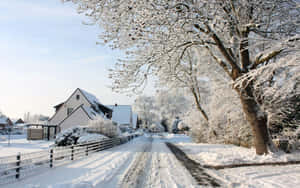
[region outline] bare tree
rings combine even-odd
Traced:
[[[208,93],[208,89],[207,85],[209,84],[208,80],[207,75],[203,68],[199,69],[198,67],[203,63],[201,62],[207,62],[211,61],[209,57],[201,56],[199,59],[199,54],[201,50],[195,47],[194,48],[188,49],[182,58],[174,67],[170,66],[166,66],[160,71],[158,75],[160,83],[160,85],[167,86],[171,89],[172,88],[182,88],[188,91],[187,93],[193,97],[196,108],[199,111],[206,121],[210,121],[207,113],[204,109],[202,103],[203,103],[202,96],[203,94]]]

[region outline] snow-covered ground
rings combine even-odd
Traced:
[[[300,187],[300,165],[289,165],[287,166],[270,166],[248,167],[244,167],[228,169],[221,170],[213,172],[215,176],[220,179],[230,187],[240,187],[247,188],[245,187],[254,188],[293,188]]]
[[[6,135],[0,135],[0,157],[15,155],[19,153],[26,153],[38,151],[48,149],[50,145],[51,145],[55,142],[51,141],[39,140],[33,141],[29,141],[26,139],[26,135],[11,135],[10,142],[9,146],[8,143],[8,136]]]
[[[263,156],[259,156],[255,154],[255,150],[253,148],[249,149],[232,145],[216,144],[198,144],[190,142],[189,141],[188,137],[181,135],[167,135],[170,139],[175,141],[177,146],[178,146],[192,159],[198,162],[202,165],[222,165],[237,164],[252,163],[275,162],[282,162],[296,160],[300,160],[300,153],[285,154],[285,153],[275,153]],[[261,166],[249,167],[229,168],[221,170],[208,170],[209,174],[222,181],[224,187],[258,187],[256,188],[265,187],[269,188],[278,187],[300,187],[300,165],[289,165],[285,166]]]
[[[9,188],[25,187],[26,188],[80,188],[103,187],[109,188],[120,187],[149,187],[153,188],[168,187],[174,188],[195,187],[204,187],[198,185],[189,172],[176,158],[165,144],[165,142],[171,142],[175,144],[185,151],[189,157],[197,161],[203,165],[211,164],[215,165],[220,164],[232,164],[249,162],[270,161],[281,161],[288,160],[291,155],[294,160],[299,155],[295,154],[289,155],[285,154],[275,154],[268,156],[255,156],[252,149],[247,149],[229,145],[198,144],[192,143],[189,137],[183,135],[161,134],[159,135],[147,135],[141,136],[125,144],[106,150],[96,153],[86,158],[61,166],[39,172],[34,176],[28,177],[15,183],[1,186]],[[300,184],[300,165],[290,165],[286,166],[271,166],[249,167],[231,168],[220,170],[215,170],[207,169],[204,171],[220,181],[221,187],[298,187]]]
[[[177,145],[192,159],[198,162],[202,165],[223,165],[238,164],[253,163],[276,162],[284,162],[291,161],[300,160],[300,153],[298,152],[288,154],[281,152],[275,153],[271,153],[267,155],[261,155],[263,156],[256,155],[254,148],[248,149],[249,148],[239,147],[234,145],[216,144],[199,144],[190,142],[186,139],[184,140],[185,136],[176,136],[180,138],[177,140]]]
[[[152,140],[150,136],[141,136],[126,144],[118,146],[114,148],[96,153],[89,157],[70,164],[45,171],[36,175],[36,176],[24,179],[13,184],[5,185],[3,187],[10,188],[24,187],[29,188],[58,188],[79,188],[102,187],[110,188],[115,187],[197,187],[195,182],[191,176],[187,171],[176,159],[165,145],[161,137],[156,137]]]
[[[167,140],[160,136],[154,135],[153,138],[151,158],[151,162],[148,168],[149,172],[147,176],[147,181],[144,187],[167,187],[165,188],[187,187],[189,188],[198,187],[195,181],[189,173],[185,167],[183,167],[173,154],[170,151],[164,143]]]

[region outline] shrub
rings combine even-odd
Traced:
[[[77,144],[77,140],[81,137],[80,136],[84,134],[84,131],[82,127],[76,126],[77,127],[70,128],[63,131],[56,136],[55,143],[58,146],[65,146],[75,144]]]
[[[89,132],[98,133],[106,136],[111,138],[119,136],[121,132],[118,126],[114,124],[111,120],[101,118],[97,118],[99,119],[91,120],[88,125],[88,130]]]
[[[77,127],[70,128],[63,131],[56,136],[55,143],[58,146],[66,146],[76,144],[81,144],[89,142],[102,140],[107,138],[106,136],[99,134],[90,134],[88,133],[86,128],[85,127],[75,126]]]

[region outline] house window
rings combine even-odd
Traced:
[[[80,99],[80,95],[76,95],[76,99],[79,100]]]
[[[67,108],[67,115],[70,115],[72,113],[73,109],[74,108]]]

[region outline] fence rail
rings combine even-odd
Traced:
[[[48,150],[28,153],[5,157],[0,157],[0,185],[2,184],[9,183],[21,178],[36,174],[40,171],[39,170],[52,168],[58,166],[86,157],[96,152],[111,148],[115,146],[123,144],[140,135],[135,134],[130,136],[107,139],[99,141],[67,146],[59,146],[51,148]]]

